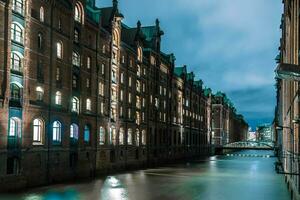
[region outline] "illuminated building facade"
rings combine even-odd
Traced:
[[[151,26],[142,26],[139,21],[134,29],[122,23],[123,15],[119,12],[117,0],[113,0],[113,7],[99,8],[95,6],[95,0],[0,0],[0,164],[0,173],[2,189],[11,189],[85,177],[90,177],[115,170],[151,166],[189,157],[209,155],[211,136],[211,91],[203,89],[202,82],[195,80],[194,74],[187,72],[186,67],[175,67],[175,58],[173,54],[166,54],[160,51],[162,31],[158,20]]]
[[[279,54],[276,59],[278,65],[276,69],[276,76],[277,102],[275,111],[274,128],[274,136],[277,143],[278,157],[279,158],[278,165],[280,168],[279,172],[285,175],[285,180],[291,193],[293,199],[300,199],[300,190],[299,157],[299,107],[299,80],[300,73],[299,66],[299,0],[283,0],[284,7],[280,26],[282,33],[280,41]]]

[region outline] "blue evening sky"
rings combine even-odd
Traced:
[[[123,22],[130,26],[136,26],[137,20],[141,20],[142,25],[151,25],[155,24],[155,19],[159,17],[164,33],[162,47],[163,51],[167,53],[173,52],[176,57],[177,66],[186,64],[189,70],[194,71],[197,78],[202,79],[205,85],[212,88],[214,92],[219,91],[224,91],[233,102],[239,113],[243,114],[250,125],[254,128],[259,124],[272,122],[273,118],[275,102],[274,71],[276,64],[274,59],[278,53],[278,49],[280,36],[280,24],[282,9],[282,5],[281,0],[120,0],[119,3],[121,12],[125,17]],[[112,5],[111,0],[97,0],[99,6],[104,7]]]

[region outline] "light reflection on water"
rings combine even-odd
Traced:
[[[276,158],[252,157],[247,157],[246,155],[253,153],[259,154],[269,154],[272,152],[266,152],[246,151],[240,152],[233,156],[215,156],[211,157],[205,161],[201,160],[198,162],[187,162],[160,168],[135,171],[97,179],[92,181],[67,184],[54,185],[40,188],[36,188],[21,194],[13,195],[13,198],[3,198],[0,193],[0,200],[84,200],[153,200],[164,199],[171,200],[213,200],[217,199],[244,200],[262,199],[269,200],[288,200],[290,197],[282,176],[275,174],[273,164]],[[237,156],[243,152],[244,156]]]
[[[104,200],[127,200],[128,198],[128,193],[122,184],[120,180],[113,176],[108,176],[110,177],[107,177],[101,190],[101,199]]]

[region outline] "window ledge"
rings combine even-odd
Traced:
[[[41,146],[45,145],[41,142],[33,142],[33,144],[31,145],[36,146]]]

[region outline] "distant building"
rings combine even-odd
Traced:
[[[268,142],[272,142],[274,140],[273,135],[273,129],[272,125],[268,124],[263,124],[265,125],[261,125],[257,126],[256,133],[256,141]]]
[[[236,113],[236,110],[233,105],[224,93],[218,92],[212,97],[212,143],[216,146],[222,146],[229,143],[246,140],[248,133],[248,125],[243,118],[243,116]]]

